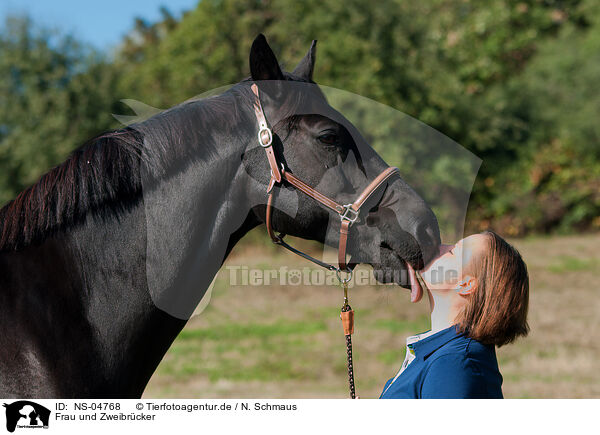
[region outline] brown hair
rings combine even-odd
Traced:
[[[457,318],[458,327],[459,331],[464,332],[469,336],[485,344],[504,345],[513,341],[520,336],[526,336],[529,331],[527,319],[529,296],[529,280],[527,268],[519,252],[492,230],[481,233],[488,238],[488,248],[484,255],[474,258],[469,266],[469,273],[473,274],[477,280],[477,286],[475,290],[470,296],[464,308]]]

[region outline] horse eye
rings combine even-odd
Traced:
[[[323,143],[329,145],[337,145],[338,143],[338,139],[339,139],[337,135],[332,133],[327,133],[318,137],[318,140]]]

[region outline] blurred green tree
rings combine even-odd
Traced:
[[[114,99],[114,88],[117,83],[116,76],[95,52],[83,47],[72,38],[36,28],[30,19],[23,17],[12,17],[7,19],[4,27],[0,33],[0,142],[0,203],[6,202],[37,179],[42,173],[63,160],[70,151],[90,137],[116,123],[110,115]]]
[[[579,13],[586,18],[585,22],[567,22],[556,38],[538,43],[535,57],[521,74],[510,78],[502,88],[494,89],[490,98],[512,123],[521,127],[506,130],[507,146],[515,150],[513,162],[488,179],[489,197],[476,205],[485,221],[498,221],[514,234],[540,232],[600,229],[600,124],[596,121],[600,110],[600,93],[596,90],[600,79],[600,31],[600,3],[588,1],[580,5]]]
[[[115,124],[109,114],[123,111],[117,100],[130,97],[156,107],[169,107],[195,95],[237,81],[249,75],[247,61],[250,44],[259,31],[266,34],[274,50],[290,71],[304,54],[312,39],[319,39],[315,77],[318,83],[360,94],[403,111],[447,135],[484,160],[471,200],[469,221],[473,230],[490,226],[511,235],[571,228],[600,228],[598,216],[598,101],[595,93],[600,59],[597,55],[600,14],[595,0],[431,0],[416,2],[384,0],[367,5],[363,1],[306,0],[204,0],[178,20],[163,7],[161,20],[150,24],[138,18],[110,61],[66,37],[58,37],[34,29],[28,20],[12,20],[0,34],[0,73],[7,78],[0,86],[0,202],[7,200],[83,140]],[[402,153],[390,138],[395,131],[394,118],[380,119],[368,138],[391,163],[426,158],[419,146]],[[448,161],[432,165],[428,179],[448,180],[439,195],[450,194],[462,170]]]
[[[532,104],[517,105],[513,100],[519,86],[514,80],[524,72],[542,45],[551,46],[567,25],[576,33],[585,33],[589,27],[587,4],[578,0],[550,1],[527,0],[521,1],[496,0],[470,2],[462,0],[432,0],[421,2],[383,0],[365,7],[364,2],[351,0],[342,3],[331,0],[296,2],[288,0],[203,0],[176,25],[167,18],[151,28],[136,26],[136,54],[133,63],[129,47],[118,60],[126,71],[122,89],[131,97],[159,107],[169,106],[211,88],[234,82],[248,75],[247,50],[257,33],[264,32],[280,59],[288,61],[300,59],[312,39],[320,39],[315,76],[319,83],[363,95],[401,110],[442,132],[484,159],[471,204],[470,220],[475,228],[492,225],[513,235],[534,229],[537,225],[527,226],[519,206],[509,207],[514,190],[514,171],[521,171],[533,152],[531,137],[538,136]],[[391,140],[381,140],[395,130],[394,119],[379,119],[377,131],[371,132],[370,140],[391,163],[425,160],[427,150],[415,148],[401,156]],[[428,179],[460,180],[460,169],[447,164],[433,164]],[[448,194],[453,187],[449,181],[448,189],[439,191],[440,195]],[[155,37],[143,37],[148,31]],[[537,98],[532,88],[530,98]],[[403,170],[410,171],[410,163]]]

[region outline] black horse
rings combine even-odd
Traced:
[[[258,126],[253,108],[252,83],[258,83],[265,114],[274,131],[274,148],[279,162],[317,190],[343,204],[351,201],[386,165],[350,124],[329,106],[313,79],[315,43],[293,73],[283,72],[263,35],[256,37],[250,52],[251,76],[217,97],[189,101],[137,124],[94,138],[0,210],[0,397],[140,397],[153,372],[199,302],[232,248],[249,230],[264,222],[269,165],[257,138]],[[399,276],[385,272],[405,270],[405,260],[418,269],[434,255],[440,242],[438,224],[431,210],[405,182],[395,177],[369,208],[365,218],[351,228],[348,250],[353,263],[370,263],[380,281]],[[339,230],[339,219],[312,199],[284,184],[275,186],[278,193],[272,220],[274,230],[335,245],[338,241],[328,236]],[[407,288],[405,278],[395,280]]]

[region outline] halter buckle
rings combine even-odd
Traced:
[[[357,220],[359,216],[359,212],[351,208],[352,204],[347,204],[343,206],[343,210],[340,214],[341,221],[342,220],[346,220],[350,222],[350,225],[354,224],[356,220]]]
[[[258,132],[258,136],[259,144],[264,148],[271,146],[273,138],[272,132],[270,128],[264,126],[260,128]],[[264,132],[266,132],[268,136],[268,141],[265,143],[263,143],[263,139],[262,136]]]

